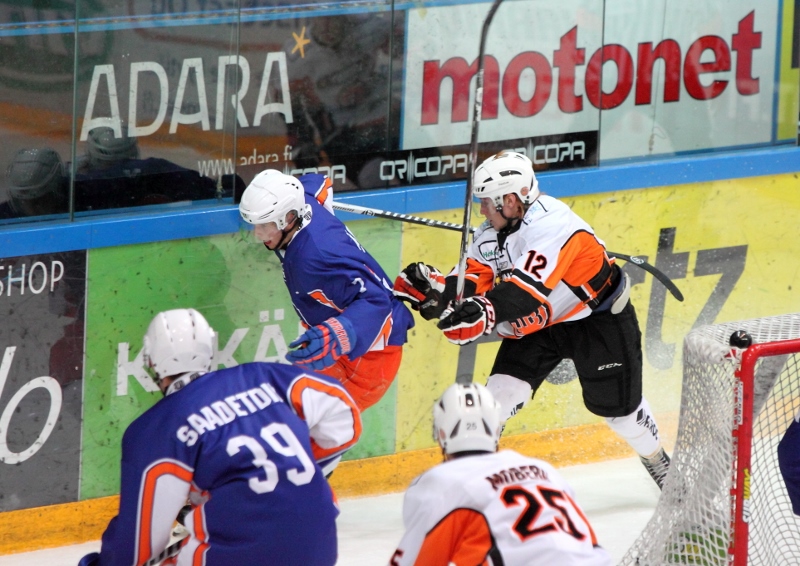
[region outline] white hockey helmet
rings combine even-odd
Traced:
[[[474,173],[472,193],[476,199],[491,198],[497,208],[503,207],[503,196],[511,193],[516,194],[525,206],[532,204],[539,196],[538,182],[534,173],[532,163],[528,157],[520,153],[504,150],[484,160]]]
[[[239,206],[240,214],[245,221],[254,225],[275,222],[278,229],[283,230],[286,226],[286,214],[292,211],[296,212],[298,218],[302,218],[305,213],[306,206],[303,186],[297,178],[273,169],[267,169],[258,174],[244,191]]]
[[[501,431],[500,405],[485,386],[475,383],[462,384],[456,382],[446,390],[434,406],[434,438],[447,455],[466,451],[496,451]]]
[[[204,317],[197,310],[189,308],[169,310],[157,314],[151,322],[143,340],[143,362],[148,373],[157,383],[167,377],[189,372],[206,372],[210,371],[214,350],[214,332]]]

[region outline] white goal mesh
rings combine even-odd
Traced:
[[[777,445],[800,406],[800,354],[792,353],[761,358],[756,361],[753,383],[752,448],[749,478],[737,470],[737,426],[749,391],[746,377],[741,383],[735,374],[741,359],[741,350],[731,348],[729,341],[732,332],[745,329],[756,345],[800,339],[800,313],[703,327],[691,331],[684,340],[683,359],[684,372],[678,432],[670,470],[653,516],[620,564],[646,566],[689,564],[708,566],[746,565],[755,566],[784,566],[800,563],[800,520],[793,514],[777,462]],[[737,519],[743,514],[734,512],[743,502],[749,532],[746,558],[738,544],[739,558],[729,554]],[[733,496],[738,473],[745,479],[744,499]]]

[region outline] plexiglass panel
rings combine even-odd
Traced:
[[[405,4],[346,1],[329,3],[265,1],[159,0],[81,0],[77,2],[0,2],[0,162],[5,173],[0,188],[0,222],[79,217],[155,207],[231,206],[251,178],[267,167],[294,174],[318,170],[332,177],[337,192],[427,184],[466,178],[473,121],[480,30],[492,3],[460,0]],[[798,29],[794,3],[775,0],[658,0],[644,4],[633,0],[504,0],[487,35],[478,159],[508,147],[527,153],[539,172],[797,142],[799,78],[796,50]]]

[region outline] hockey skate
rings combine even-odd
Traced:
[[[654,456],[647,458],[640,456],[640,459],[650,475],[661,490],[662,488],[670,466],[670,458],[662,447]]]

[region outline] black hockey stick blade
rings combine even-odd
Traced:
[[[608,255],[630,262],[650,273],[669,290],[673,297],[680,301],[684,301],[684,297],[679,288],[675,285],[671,279],[643,258],[638,256],[632,256],[607,250]]]
[[[186,538],[188,538],[188,531],[186,531],[184,535],[176,539],[174,536],[171,540],[174,541],[166,547],[161,553],[147,561],[144,566],[159,566],[164,561],[178,554],[180,551],[184,543]]]

